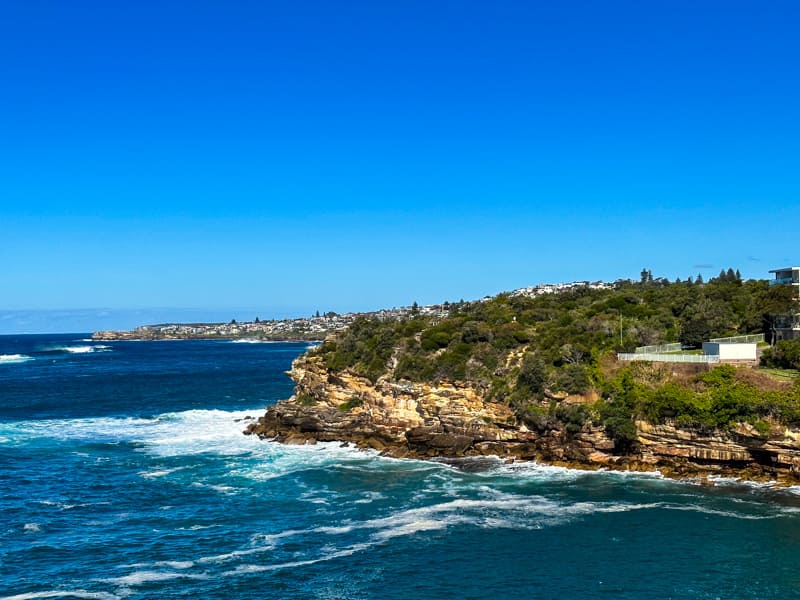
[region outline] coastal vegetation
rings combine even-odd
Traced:
[[[762,355],[762,364],[768,367],[783,369],[800,370],[800,340],[780,340],[774,346],[765,350]]]
[[[635,444],[637,419],[657,423],[669,422],[700,430],[728,429],[744,422],[765,436],[775,424],[800,422],[800,385],[753,370],[724,365],[710,369],[704,365],[670,366],[635,363],[624,365],[614,360],[615,352],[631,352],[637,346],[677,342],[691,349],[709,338],[756,333],[770,334],[775,315],[788,311],[793,301],[788,287],[770,286],[763,280],[742,280],[737,271],[729,269],[705,283],[701,278],[670,282],[643,270],[640,281],[619,281],[607,288],[578,287],[562,293],[536,295],[504,294],[480,301],[449,303],[446,316],[423,315],[415,311],[400,319],[360,318],[313,351],[332,373],[345,370],[375,382],[384,377],[399,382],[463,382],[479,390],[489,399],[508,404],[522,422],[534,429],[545,429],[557,422],[574,434],[588,421],[605,427],[620,451]],[[767,366],[794,369],[800,368],[800,343],[780,342],[764,354]]]

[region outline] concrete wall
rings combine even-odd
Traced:
[[[755,361],[757,357],[756,343],[731,343],[703,342],[703,353],[709,355],[718,355],[721,361],[730,360],[740,360]]]

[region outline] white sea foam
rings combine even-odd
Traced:
[[[186,569],[190,568],[195,564],[191,561],[162,561],[156,564],[159,566],[164,566],[175,569]]]
[[[0,364],[17,364],[27,362],[35,359],[29,355],[21,354],[0,354]]]
[[[301,471],[349,463],[368,469],[378,470],[387,464],[373,452],[364,452],[351,448],[342,448],[336,443],[320,443],[315,445],[291,446],[261,440],[256,436],[242,435],[247,423],[245,417],[259,414],[263,409],[244,411],[196,410],[162,414],[152,418],[122,418],[102,417],[23,421],[0,424],[0,437],[15,445],[84,441],[133,444],[136,450],[159,459],[179,457],[186,459],[194,455],[225,457],[229,467],[227,478],[243,477],[255,481],[261,481]],[[173,466],[160,461],[140,471],[140,477],[156,479],[176,474]],[[229,485],[229,481],[194,479],[201,483],[214,486]],[[217,486],[216,491],[224,493],[234,493],[234,488]],[[181,468],[192,468],[184,463]]]
[[[176,579],[188,579],[199,580],[209,578],[205,573],[197,574],[187,573],[183,571],[160,571],[142,570],[123,576],[111,578],[100,579],[99,581],[110,583],[122,586],[137,586],[149,583],[166,581]]]
[[[381,541],[385,541],[395,537],[411,535],[423,531],[431,531],[443,529],[454,523],[436,519],[419,519],[409,522],[400,524],[394,527],[382,530],[374,534],[373,539]]]
[[[343,536],[358,530],[368,530],[371,540],[381,542],[400,536],[412,535],[418,532],[444,529],[457,525],[467,525],[485,528],[506,528],[537,529],[544,525],[554,526],[589,514],[623,512],[656,508],[661,505],[657,503],[636,503],[560,502],[540,496],[527,496],[491,491],[495,497],[478,499],[461,498],[445,502],[403,510],[386,516],[355,522],[345,522],[338,525],[322,526],[308,530],[291,530],[282,533],[280,537],[299,536]],[[273,535],[272,540],[280,539]]]
[[[787,510],[782,510],[778,513],[764,514],[750,514],[738,512],[715,509],[707,506],[699,505],[663,505],[663,509],[671,510],[693,512],[743,520],[763,520],[779,518],[783,512],[791,512],[791,509]]]
[[[195,562],[199,564],[212,564],[228,562],[243,556],[248,556],[273,550],[274,546],[269,545],[266,546],[234,551],[217,555],[202,557],[198,558]]]
[[[188,569],[194,566],[194,561],[158,561],[154,563],[135,563],[121,566],[121,568],[139,569],[143,567],[149,567],[153,566],[160,567],[166,567],[174,569]]]
[[[118,600],[120,597],[116,595],[104,592],[91,592],[84,590],[46,590],[48,591],[33,592],[1,597],[0,600],[31,600],[53,598],[76,598],[90,600]]]
[[[49,345],[41,346],[39,349],[46,352],[60,352],[70,354],[87,354],[113,351],[112,346],[101,344],[81,344],[79,345]]]
[[[382,517],[330,526],[323,526],[305,530],[289,530],[275,534],[261,536],[257,539],[273,542],[268,546],[239,553],[226,555],[226,559],[238,558],[250,553],[264,552],[284,538],[302,537],[313,539],[323,550],[322,555],[302,560],[272,564],[244,564],[222,574],[228,576],[234,576],[258,572],[297,568],[350,555],[380,544],[384,544],[397,537],[414,535],[424,532],[437,531],[460,525],[464,525],[495,529],[504,528],[540,529],[544,525],[558,525],[583,515],[600,512],[619,512],[652,508],[658,504],[597,503],[589,502],[577,503],[561,502],[538,496],[526,496],[510,494],[489,490],[496,498],[476,499],[462,498],[446,502],[404,510]],[[367,532],[367,541],[339,548],[325,544],[325,537],[334,538],[351,534],[360,530]]]
[[[164,477],[173,473],[184,470],[188,468],[186,465],[181,467],[169,468],[156,469],[151,471],[143,471],[138,474],[145,478],[157,478]]]
[[[64,511],[79,508],[83,508],[91,506],[109,505],[111,502],[100,502],[78,503],[73,504],[48,500],[41,500],[36,503],[46,506],[57,507],[60,511]]]
[[[271,340],[264,340],[256,338],[241,338],[239,339],[229,340],[228,343],[247,344],[278,343]]]
[[[228,495],[232,495],[237,494],[239,490],[234,487],[226,485],[220,485],[210,484],[199,482],[193,482],[191,486],[201,488],[210,489],[219,493]]]
[[[23,528],[23,531],[27,533],[37,533],[41,531],[41,528],[39,524],[35,523],[26,523]]]
[[[316,558],[306,560],[281,563],[269,565],[256,565],[252,564],[240,565],[235,569],[221,574],[224,576],[232,576],[262,572],[289,569],[316,564],[321,562],[333,560],[339,558],[346,557],[369,548],[375,544],[362,543],[328,553]]]
[[[376,500],[384,499],[386,497],[380,492],[368,491],[362,493],[363,497],[353,501],[354,504],[367,504],[371,503]]]
[[[104,352],[109,351],[113,348],[107,345],[83,345],[79,346],[66,346],[56,349],[59,349],[65,352],[75,354],[83,354],[99,352]]]
[[[272,547],[274,547],[275,542],[282,539],[292,537],[301,534],[307,533],[311,530],[292,529],[288,530],[285,530],[281,532],[269,534],[257,534],[251,537],[251,542],[262,542]]]
[[[385,544],[396,538],[416,535],[462,526],[496,530],[506,528],[535,530],[565,524],[594,514],[615,513],[656,509],[697,511],[724,517],[747,518],[771,518],[759,516],[754,517],[694,504],[689,506],[657,502],[651,503],[574,501],[537,495],[511,493],[495,489],[489,485],[476,485],[474,481],[464,483],[464,491],[470,493],[470,497],[461,497],[396,511],[362,520],[341,522],[302,529],[290,529],[273,533],[253,535],[250,540],[251,546],[212,556],[195,557],[190,561],[173,561],[169,563],[154,563],[146,574],[158,567],[181,569],[202,568],[203,565],[234,563],[222,576],[240,576],[253,573],[300,568],[317,563],[351,555],[378,545]],[[293,560],[282,562],[269,562],[269,556],[279,556],[299,541],[310,550]],[[262,555],[267,555],[266,562],[261,562]],[[258,555],[257,561],[247,559]],[[352,544],[354,536],[359,542]]]

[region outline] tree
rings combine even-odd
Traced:
[[[257,315],[254,322],[256,323],[260,323],[260,320],[258,316]]]
[[[318,309],[315,314],[315,317],[318,318],[320,317],[320,313]]]
[[[703,342],[708,340],[711,336],[711,328],[706,318],[701,317],[688,320],[682,325],[679,341],[685,346],[693,348],[697,348],[701,347]]]
[[[419,315],[419,307],[418,302],[414,301],[411,308],[411,312],[412,316],[416,316]]]
[[[230,322],[230,325],[236,325],[237,323],[236,319],[232,319]]]
[[[525,391],[535,396],[539,396],[543,393],[548,381],[548,374],[546,365],[544,361],[536,355],[532,353],[526,353],[523,358],[517,379],[517,389]]]

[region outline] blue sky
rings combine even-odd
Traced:
[[[746,277],[767,277],[767,269],[800,262],[792,224],[800,222],[800,132],[797,27],[800,5],[789,1],[625,2],[243,2],[26,2],[5,2],[0,27],[0,307],[0,331],[74,329],[104,311],[103,326],[131,326],[137,321],[230,314],[236,318],[352,310],[470,298],[540,282],[637,277],[642,266],[670,279],[734,266]],[[24,325],[8,315],[26,312],[40,316]]]

